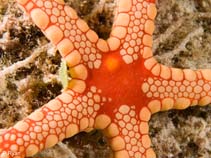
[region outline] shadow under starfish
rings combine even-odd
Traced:
[[[57,47],[68,66],[70,75],[72,78],[68,83],[68,88],[63,91],[60,95],[18,123],[1,134],[0,139],[0,152],[2,158],[12,157],[9,153],[19,153],[15,158],[29,157],[46,148],[51,147],[61,140],[72,136],[82,131],[90,131],[94,129],[101,129],[108,138],[115,158],[155,158],[156,156],[151,146],[151,142],[148,134],[149,130],[148,122],[152,114],[161,111],[173,109],[183,109],[198,104],[203,106],[211,103],[211,95],[210,91],[211,87],[211,70],[199,70],[195,71],[188,69],[180,70],[182,69],[172,68],[159,64],[152,55],[152,34],[154,30],[154,19],[156,15],[155,0],[119,0],[110,37],[106,40],[100,39],[96,33],[88,27],[84,21],[78,17],[75,11],[70,7],[65,5],[62,0],[16,0],[32,18],[34,22],[44,33],[49,40]]]

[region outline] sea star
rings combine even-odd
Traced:
[[[204,106],[211,102],[211,70],[207,69],[194,71],[189,69],[182,69],[172,68],[159,64],[152,55],[152,34],[154,30],[154,19],[156,15],[156,11],[155,0],[119,0],[117,6],[115,18],[110,37],[106,40],[100,39],[96,33],[88,27],[84,21],[78,17],[75,11],[61,0],[16,0],[30,16],[36,25],[43,31],[46,36],[58,49],[69,68],[69,73],[72,79],[68,82],[68,88],[57,97],[0,135],[0,148],[1,158],[7,158],[11,157],[18,158],[28,157],[32,156],[41,150],[51,147],[61,140],[72,136],[82,131],[90,131],[93,129],[101,129],[108,138],[115,158],[155,158],[156,156],[151,146],[148,122],[152,114],[161,111],[173,109],[184,109],[190,106],[197,105]]]

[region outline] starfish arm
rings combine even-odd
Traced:
[[[34,23],[42,30],[45,35],[58,49],[62,57],[66,60],[69,67],[73,67],[78,64],[82,64],[87,65],[91,69],[95,68],[99,68],[101,64],[102,52],[106,52],[110,51],[109,47],[106,41],[99,38],[97,34],[91,29],[89,27],[85,21],[79,18],[75,10],[68,6],[64,4],[63,0],[59,0],[55,1],[49,0],[44,1],[42,0],[18,0],[18,2],[22,7],[31,17]]]
[[[152,73],[151,77],[145,78],[145,79],[142,85],[142,90],[145,94],[148,99],[149,97],[151,101],[148,104],[149,108],[154,112],[157,112],[161,110],[178,109],[184,109],[190,106],[199,105],[204,106],[211,103],[211,92],[210,94],[211,86],[211,70],[207,69],[197,70],[186,69],[170,68],[161,64],[157,63],[154,58],[150,58],[145,61],[145,65],[148,70]]]
[[[0,158],[8,158],[12,157],[16,154],[17,158],[29,157],[46,148],[52,147],[57,143],[65,138],[71,137],[79,132],[84,131],[89,131],[94,128],[94,124],[98,124],[95,120],[98,111],[102,105],[102,101],[100,96],[100,92],[96,88],[92,87],[83,96],[70,90],[64,92],[60,95],[54,99],[49,102],[45,105],[31,114],[26,118],[7,130],[2,132],[0,136]]]
[[[150,114],[150,111],[146,112],[145,108],[141,109],[140,113],[137,113],[137,110],[135,106],[122,105],[117,109],[114,112],[114,119],[110,125],[103,131],[108,138],[112,151],[113,149],[113,154],[115,158],[155,158],[156,156],[153,150],[150,146],[151,146],[151,142],[150,138],[148,134],[149,130],[148,122],[150,115],[146,115],[146,114]]]
[[[18,3],[22,5],[26,12],[30,14],[34,22],[45,34],[47,38],[49,38],[52,43],[56,45],[61,54],[68,62],[70,67],[80,63],[88,64],[89,68],[99,68],[101,64],[102,53],[110,52],[119,50],[125,63],[131,63],[139,58],[140,55],[145,57],[145,58],[152,55],[152,53],[146,53],[152,46],[152,34],[154,30],[154,19],[157,12],[154,0],[143,1],[119,0],[117,3],[116,13],[110,37],[106,40],[100,39],[96,33],[91,29],[89,27],[85,21],[79,18],[76,12],[70,7],[65,5],[63,1],[42,1],[18,0]]]
[[[113,24],[112,30],[108,42],[110,46],[111,50],[119,50],[121,55],[122,55],[123,60],[128,64],[132,63],[142,56],[145,58],[152,56],[152,53],[147,50],[151,50],[152,44],[152,34],[154,31],[155,26],[154,25],[154,20],[157,13],[156,7],[154,1],[144,0],[144,1],[122,0],[118,0],[117,3],[116,13]]]

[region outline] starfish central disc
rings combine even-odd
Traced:
[[[100,89],[102,90],[102,96],[104,96],[112,99],[110,104],[109,107],[112,108],[118,107],[118,105],[124,105],[122,104],[132,105],[142,105],[143,103],[143,95],[141,90],[141,86],[145,77],[143,76],[150,75],[146,73],[148,72],[143,70],[144,69],[142,59],[140,59],[135,62],[131,64],[125,64],[125,63],[122,59],[120,54],[115,52],[110,54],[105,54],[102,60],[103,61],[101,67],[98,69],[92,70],[90,73],[90,77],[88,80],[88,87],[95,86]],[[139,110],[143,107],[139,106]]]

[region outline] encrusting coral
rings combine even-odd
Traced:
[[[150,147],[151,143],[148,134],[148,122],[152,114],[160,111],[172,109],[184,109],[192,105],[207,105],[211,100],[209,91],[210,89],[210,70],[199,70],[195,71],[187,69],[182,70],[174,68],[169,68],[156,62],[152,54],[152,34],[154,29],[154,25],[153,21],[156,14],[155,1],[119,1],[113,27],[110,36],[107,41],[99,38],[95,32],[90,29],[84,21],[80,19],[72,8],[63,5],[63,1],[54,2],[50,1],[24,1],[20,0],[19,3],[23,5],[27,12],[29,12],[34,22],[43,30],[45,34],[58,49],[69,67],[71,79],[67,90],[22,121],[18,122],[15,126],[3,132],[0,138],[2,157],[7,157],[8,151],[16,152],[20,151],[19,156],[31,156],[42,149],[50,147],[57,143],[58,141],[71,136],[81,131],[89,131],[94,128],[102,130],[108,138],[115,157],[142,157],[151,158],[156,156]]]

